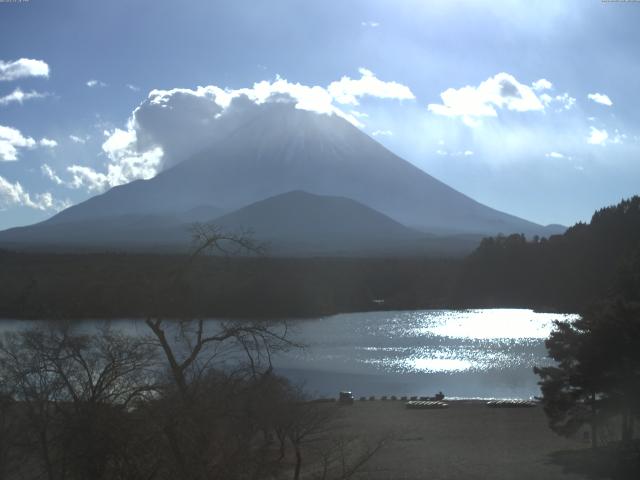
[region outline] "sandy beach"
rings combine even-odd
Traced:
[[[352,406],[335,406],[340,409],[339,422],[346,433],[372,439],[391,434],[393,438],[364,468],[358,478],[387,480],[396,479],[453,479],[576,479],[584,477],[563,473],[563,467],[553,463],[552,453],[556,452],[589,448],[586,441],[559,437],[548,428],[544,412],[539,405],[532,408],[489,408],[484,401],[448,401],[449,408],[440,410],[408,410],[402,401],[377,401],[358,401]]]

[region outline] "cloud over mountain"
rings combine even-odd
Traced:
[[[394,81],[386,82],[378,79],[371,71],[361,67],[358,72],[362,75],[360,79],[354,79],[344,76],[338,81],[332,82],[327,89],[332,98],[338,103],[357,106],[359,97],[370,96],[388,99],[411,100],[415,99],[414,95],[408,87]]]
[[[364,126],[358,118],[366,118],[357,111],[344,111],[341,106],[357,106],[363,97],[383,99],[410,100],[416,98],[408,87],[394,81],[379,80],[371,70],[360,68],[360,78],[355,79],[345,76],[325,87],[305,85],[288,81],[278,76],[272,81],[261,81],[248,88],[226,89],[214,85],[200,86],[194,89],[180,88],[165,90],[152,90],[145,101],[134,110],[124,130],[118,128],[105,132],[106,139],[101,148],[109,160],[104,173],[87,166],[71,165],[66,169],[74,177],[69,183],[77,188],[84,187],[91,191],[98,191],[136,179],[146,179],[194,154],[259,113],[265,105],[276,103],[289,104],[292,109],[306,110],[328,115],[338,115],[358,127]]]

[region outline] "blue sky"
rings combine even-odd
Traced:
[[[175,98],[177,88],[194,101],[203,99],[196,87],[214,86],[234,92],[266,80],[270,89],[318,86],[317,90],[305,89],[300,95],[331,92],[328,101],[388,148],[455,188],[488,205],[543,224],[588,220],[595,209],[640,192],[640,181],[640,84],[640,3],[588,1],[362,1],[170,1],[159,0],[65,1],[34,0],[0,4],[0,228],[33,223],[118,183],[153,175],[181,155],[180,145],[166,143],[147,99],[153,89],[165,90],[155,98]],[[180,117],[162,125],[180,135]],[[189,103],[197,115],[203,115],[203,103]]]

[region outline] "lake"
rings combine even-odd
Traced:
[[[356,396],[385,395],[432,395],[441,390],[449,398],[518,398],[527,399],[540,394],[532,366],[549,364],[544,343],[553,327],[553,320],[575,320],[578,315],[539,313],[523,309],[480,309],[476,310],[433,310],[350,313],[315,319],[289,321],[292,338],[306,347],[279,354],[273,359],[276,371],[301,384],[312,396],[336,396],[339,390],[352,390]],[[149,333],[142,321],[119,320],[110,322],[114,326],[135,334]],[[0,321],[0,332],[28,326],[34,322]],[[85,328],[91,328],[100,322],[91,321],[80,324]]]
[[[432,395],[441,390],[448,397],[477,398],[529,398],[540,394],[532,366],[549,364],[544,342],[553,328],[553,320],[575,320],[578,315],[539,313],[523,309],[483,309],[458,311],[440,310],[353,313],[296,322],[293,337],[309,346],[302,351],[291,351],[277,358],[274,364],[283,374],[305,385],[305,389],[320,396],[335,396],[339,390],[351,390],[356,395]]]

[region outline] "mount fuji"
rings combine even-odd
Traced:
[[[275,245],[297,245],[296,251],[320,253],[331,253],[342,240],[355,252],[361,244],[372,248],[377,241],[388,252],[405,250],[436,236],[443,238],[479,238],[486,235],[518,233],[547,236],[564,230],[559,226],[543,226],[488,207],[455,190],[393,153],[338,115],[327,115],[299,109],[290,104],[276,102],[262,105],[215,139],[206,148],[148,180],[138,180],[111,189],[63,211],[41,223],[0,232],[0,245],[16,247],[77,246],[91,247],[176,246],[189,241],[188,226],[192,221],[212,221],[221,225],[255,230],[258,236],[265,236]],[[316,241],[320,232],[327,232],[322,242]],[[276,196],[278,200],[255,206]],[[307,216],[309,207],[316,213]],[[346,208],[350,215],[341,215]]]

